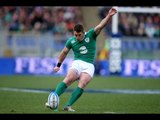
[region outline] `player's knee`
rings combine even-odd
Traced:
[[[88,82],[79,82],[78,86],[81,88],[85,88],[87,86]]]
[[[66,77],[64,80],[64,81],[67,85],[67,86],[71,85],[74,81],[73,78],[69,77]]]
[[[69,82],[71,82],[75,79],[73,77],[69,75],[70,76],[67,76],[66,80]]]

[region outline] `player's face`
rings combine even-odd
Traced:
[[[83,40],[84,34],[83,32],[78,32],[74,31],[74,35],[78,41],[79,41]]]

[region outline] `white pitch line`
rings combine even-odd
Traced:
[[[122,89],[103,89],[99,90],[95,89],[86,89],[85,92],[92,93],[111,93],[120,94],[118,93],[123,94],[160,94],[160,90],[148,90],[150,89],[142,90],[136,90]],[[25,92],[40,93],[46,93],[50,92],[42,89],[40,90],[36,89],[38,90],[34,89],[30,89],[16,88],[12,88],[0,87],[0,90],[3,91],[12,91]]]
[[[140,90],[126,89],[102,89],[100,90],[94,89],[90,90],[85,90],[87,93],[87,91],[90,92],[88,91],[95,93],[93,92],[99,93],[103,92],[104,93],[113,93],[128,94],[160,94],[160,90],[148,90],[150,89]]]
[[[0,88],[0,90],[5,91],[11,91],[22,92],[26,92],[39,93],[47,93],[47,91],[37,90],[26,89],[16,88]]]
[[[107,111],[103,113],[112,114],[116,114],[116,112],[111,112]]]

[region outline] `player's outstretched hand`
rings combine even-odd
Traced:
[[[113,7],[109,10],[109,13],[107,13],[111,16],[115,15],[117,13],[117,9]]]
[[[53,71],[54,69],[54,72],[58,72],[60,69],[60,67],[56,67],[58,66],[54,67]]]

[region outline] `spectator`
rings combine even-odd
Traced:
[[[119,23],[118,27],[119,29],[119,33],[125,36],[136,36],[153,37],[160,37],[160,32],[159,34],[160,28],[160,14],[148,13],[134,13],[120,12],[119,15]],[[103,11],[109,7],[99,7],[99,17],[102,19],[105,13],[105,12]],[[106,29],[106,35],[113,35],[109,32],[111,31],[110,29]]]
[[[41,6],[31,7],[20,7],[10,6],[8,7],[0,7],[0,20],[1,30],[4,29],[8,31],[21,32],[33,31],[40,32],[46,32],[50,33],[53,32],[53,34],[57,34],[57,33],[65,35],[66,34],[67,36],[71,34],[72,30],[71,31],[71,27],[73,27],[74,23],[81,22],[82,22],[82,16],[81,11],[79,7],[45,7]]]
[[[151,16],[148,16],[145,24],[145,31],[148,37],[154,37],[156,30],[156,29],[153,23]]]

